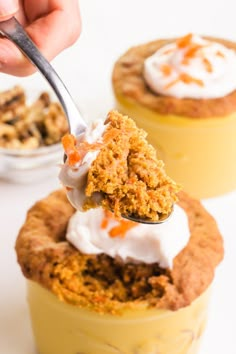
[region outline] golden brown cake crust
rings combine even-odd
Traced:
[[[174,265],[172,271],[161,269],[157,264],[149,265],[141,264],[137,265],[131,264],[123,264],[105,255],[83,255],[65,240],[65,235],[68,222],[74,211],[67,199],[62,189],[51,194],[46,198],[36,203],[29,211],[25,223],[21,229],[16,242],[16,250],[19,263],[25,276],[47,288],[57,295],[60,300],[82,307],[90,308],[101,313],[118,313],[124,309],[139,306],[175,310],[188,305],[202,293],[212,283],[215,268],[223,256],[223,242],[215,221],[201,205],[199,201],[190,198],[183,192],[179,192],[179,204],[188,214],[191,236],[189,243],[174,259]]]
[[[163,162],[157,159],[156,151],[145,139],[147,134],[141,129],[138,129],[133,120],[115,111],[111,111],[108,115],[107,120],[107,127],[103,136],[103,145],[97,157],[91,166],[88,173],[86,191],[86,196],[91,197],[95,193],[102,193],[102,204],[103,208],[114,211],[117,216],[123,215],[127,216],[131,215],[135,217],[144,219],[157,220],[163,215],[168,215],[171,211],[174,203],[177,199],[176,194],[180,190],[179,186],[166,175]]]
[[[163,46],[175,40],[176,39],[165,39],[163,40],[158,40],[134,47],[130,49],[123,55],[119,58],[114,67],[112,79],[115,93],[118,99],[123,98],[143,106],[160,114],[167,115],[171,114],[179,116],[194,118],[203,118],[222,117],[234,113],[236,110],[236,90],[224,97],[213,99],[197,99],[185,98],[181,99],[169,96],[166,96],[152,92],[145,82],[143,75],[143,68],[144,60]],[[227,40],[210,37],[205,37],[205,38],[222,44],[229,48],[236,50],[236,43]]]

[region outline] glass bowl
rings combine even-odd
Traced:
[[[25,150],[19,150],[3,148],[0,148],[0,179],[1,179],[16,183],[28,183],[42,180],[54,174],[57,175],[58,173],[58,164],[62,162],[63,158],[63,152],[61,144],[57,143],[52,145],[35,149]]]
[[[58,142],[51,145],[30,149],[16,149],[0,147],[0,180],[3,180],[14,183],[27,184],[31,182],[39,181],[47,178],[50,176],[57,176],[59,172],[58,165],[63,162],[63,156],[64,152],[61,143]],[[48,93],[52,102],[59,102],[55,94],[52,90],[42,79],[39,73],[35,73],[33,76],[17,79],[18,78],[1,75],[2,77],[1,87],[0,91],[8,90],[17,85],[21,86],[25,93],[27,105],[35,102],[38,97],[44,92]]]

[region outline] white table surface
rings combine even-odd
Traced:
[[[54,65],[64,80],[79,104],[82,112],[89,120],[104,116],[114,105],[110,81],[111,70],[115,59],[130,46],[160,37],[181,35],[190,32],[207,34],[236,39],[235,12],[236,5],[234,0],[219,1],[215,0],[167,0],[163,1],[151,0],[122,0],[116,1],[102,0],[98,1],[88,0],[80,0],[83,22],[83,32],[78,42],[71,48],[60,55],[54,61]],[[34,345],[27,308],[24,279],[17,264],[14,249],[15,240],[20,227],[24,221],[27,209],[37,200],[45,196],[53,190],[60,186],[55,172],[55,175],[37,184],[24,185],[12,184],[0,180],[0,213],[1,217],[0,246],[0,354],[36,354]],[[208,324],[200,354],[236,354],[235,336],[236,298],[235,272],[236,260],[236,192],[218,198],[205,200],[204,204],[216,219],[225,241],[225,259],[218,268],[215,280]],[[44,82],[38,75],[25,79],[18,79],[4,75],[0,75],[0,89],[11,86],[18,82],[29,87],[45,88]]]

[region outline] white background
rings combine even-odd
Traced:
[[[84,115],[88,119],[103,118],[114,105],[111,87],[110,78],[113,64],[116,58],[129,47],[155,38],[176,36],[192,32],[223,37],[236,40],[236,4],[235,0],[135,0],[80,0],[83,23],[83,32],[78,42],[71,48],[60,55],[54,61],[54,65],[72,93]],[[51,191],[59,187],[59,183],[56,175],[37,184],[25,185],[10,184],[0,180],[0,215],[1,219],[0,238],[0,354],[36,354],[34,347],[26,301],[24,279],[17,264],[14,249],[14,244],[18,231],[24,220],[27,209],[37,200],[45,196]],[[225,240],[225,259],[218,269],[215,279],[208,326],[200,354],[236,354],[235,335],[236,301],[235,271],[236,259],[236,192],[203,202],[209,211],[215,216]],[[37,75],[20,81],[20,83],[29,87],[45,88],[43,80]],[[0,90],[16,83],[18,79],[0,74]]]

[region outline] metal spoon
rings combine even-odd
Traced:
[[[47,61],[27,34],[24,29],[14,16],[13,17],[5,21],[0,22],[0,33],[6,37],[14,43],[32,63],[46,79],[54,91],[60,102],[67,118],[69,127],[71,133],[76,136],[84,132],[87,126],[73,100],[64,84],[49,62]],[[150,224],[159,224],[165,222],[169,218],[172,213],[173,209],[172,209],[171,213],[166,215],[164,214],[156,221],[138,218],[131,216],[123,216],[125,218],[136,222]]]

